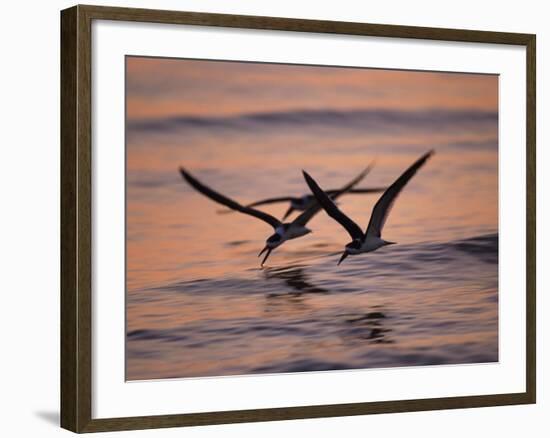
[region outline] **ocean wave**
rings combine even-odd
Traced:
[[[467,110],[453,110],[436,108],[425,110],[393,110],[383,109],[337,110],[328,109],[312,110],[294,110],[275,112],[261,112],[223,117],[204,117],[184,115],[161,118],[140,119],[130,120],[127,125],[130,132],[161,132],[191,129],[253,130],[286,127],[286,128],[312,126],[347,128],[375,129],[382,130],[391,128],[395,129],[404,128],[416,130],[432,129],[459,129],[471,126],[488,125],[494,126],[498,121],[498,112],[471,109]]]
[[[353,278],[361,274],[368,265],[369,277],[373,281],[395,276],[396,268],[401,274],[450,276],[458,262],[463,270],[469,267],[478,269],[480,261],[489,265],[498,265],[498,233],[492,233],[444,242],[426,242],[396,245],[388,250],[378,251],[376,257],[363,256],[351,257],[340,269],[336,270],[329,286],[322,283],[309,268],[323,266],[332,271],[335,267],[335,253],[331,251],[319,253],[319,248],[294,253],[296,257],[288,256],[288,262],[265,267],[260,271],[255,267],[249,271],[262,273],[258,276],[247,276],[241,272],[234,275],[215,278],[184,279],[180,281],[146,287],[133,296],[133,300],[160,298],[159,294],[172,293],[190,295],[209,293],[209,294],[227,296],[257,295],[259,292],[269,298],[287,294],[295,295],[357,292],[356,287],[348,287],[337,282],[346,278]],[[149,292],[155,293],[152,297]]]
[[[298,262],[291,257],[285,265],[236,272],[212,278],[183,279],[132,292],[128,296],[128,314],[138,311],[126,333],[129,379],[164,378],[329,371],[336,370],[495,362],[498,356],[498,233],[490,233],[457,240],[396,245],[372,254],[354,257],[338,268],[333,256]]]

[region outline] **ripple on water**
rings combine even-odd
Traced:
[[[130,379],[239,374],[274,373],[488,362],[498,361],[498,236],[490,235],[446,243],[432,243],[399,246],[371,255],[351,257],[348,264],[337,267],[332,257],[247,270],[219,277],[183,280],[134,291],[128,296],[129,310],[140,318],[128,318],[133,324],[127,334]]]

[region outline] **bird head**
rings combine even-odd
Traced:
[[[266,244],[265,246],[258,255],[259,258],[264,252],[267,252],[261,264],[263,267],[263,265],[269,256],[272,250],[279,246],[282,242],[282,237],[279,233],[274,233],[266,239]]]
[[[351,254],[355,254],[359,253],[362,243],[360,239],[354,239],[353,241],[347,244],[346,244],[344,252],[343,252],[341,257],[338,262],[338,265],[341,264],[346,257]]]

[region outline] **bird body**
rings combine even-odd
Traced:
[[[300,197],[294,197],[290,198],[290,206],[289,208],[283,217],[283,221],[287,217],[294,211],[304,211],[318,202],[312,194],[306,194]],[[385,190],[383,189],[385,188],[378,187],[374,188],[351,189],[345,193],[350,194],[381,193]],[[332,189],[325,192],[332,198],[339,191],[335,189]],[[257,205],[261,205],[263,201],[259,201],[253,204]]]
[[[275,229],[275,233],[269,237],[266,241],[266,247],[273,249],[279,246],[283,243],[288,240],[294,239],[305,235],[311,233],[310,229],[304,226],[298,224],[288,223],[283,223]]]
[[[303,211],[316,202],[315,198],[311,195],[303,195],[303,196],[296,198],[291,199],[290,204],[291,202],[291,206],[294,210]]]
[[[360,242],[359,248],[356,248],[355,245],[349,247],[348,252],[351,254],[358,254],[366,252],[372,252],[384,246],[395,243],[393,242],[389,242],[385,240],[375,236],[367,236],[364,241]]]
[[[282,229],[282,237],[286,240],[297,238],[312,232],[310,229],[302,225],[298,224],[292,223],[287,223],[283,224]]]
[[[291,222],[283,223],[273,216],[269,214],[248,206],[244,206],[206,186],[184,169],[180,167],[180,172],[183,178],[196,190],[212,200],[221,204],[231,209],[257,218],[269,224],[274,229],[274,233],[266,239],[266,245],[258,255],[259,257],[265,252],[267,253],[261,263],[263,265],[273,250],[288,240],[298,238],[310,233],[312,231],[305,225],[321,210],[321,206],[316,202],[308,208]],[[334,200],[351,189],[363,179],[372,168],[369,166],[350,182],[332,196]]]
[[[316,182],[307,172],[303,171],[304,177],[310,189],[318,202],[327,213],[327,214],[344,227],[353,240],[345,246],[345,249],[338,263],[339,264],[349,255],[355,255],[363,253],[372,252],[384,246],[393,244],[396,242],[385,241],[381,236],[384,225],[395,200],[404,187],[434,152],[430,151],[417,160],[391,185],[386,189],[373,208],[368,226],[366,232],[363,232],[361,228],[338,208],[333,201],[332,197],[322,190]]]
[[[289,202],[290,205],[282,218],[283,221],[295,211],[304,211],[318,202],[312,194],[305,194],[299,197],[295,196],[285,196],[262,199],[245,205],[245,207],[255,207],[263,205],[274,204],[284,202]],[[375,187],[371,188],[354,188],[347,191],[346,194],[366,194],[381,193],[386,189],[382,187]],[[339,190],[335,189],[324,191],[331,197],[336,194]],[[219,210],[218,213],[225,214],[233,212],[234,210],[229,209],[227,210]]]

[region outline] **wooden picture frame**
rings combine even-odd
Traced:
[[[75,432],[90,432],[281,420],[491,406],[536,403],[536,370],[535,218],[536,214],[535,195],[535,135],[535,83],[535,35],[526,34],[325,21],[282,18],[87,6],[76,6],[61,12],[61,426]],[[526,50],[526,151],[527,155],[526,182],[527,259],[526,268],[526,391],[519,393],[324,405],[120,418],[92,419],[92,317],[91,258],[92,236],[91,194],[92,162],[91,149],[92,115],[91,72],[92,68],[91,27],[93,20],[105,20],[286,31],[482,43],[525,46]]]

